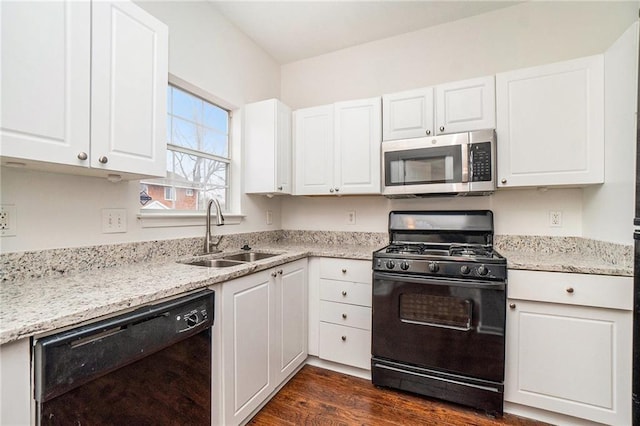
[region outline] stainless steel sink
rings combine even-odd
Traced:
[[[273,257],[279,255],[274,253],[254,252],[242,252],[244,253],[239,253],[231,255],[224,256],[223,259],[227,260],[245,262],[249,262],[256,261]]]
[[[196,266],[211,267],[221,268],[230,267],[241,265],[245,263],[245,262],[236,261],[224,259],[207,259],[203,260],[198,260],[190,262],[187,262],[184,264]]]

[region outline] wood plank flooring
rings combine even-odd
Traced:
[[[306,365],[280,391],[248,424],[253,426],[274,425],[434,425],[467,426],[514,425],[523,426],[546,425],[543,423],[507,414],[498,419],[492,418],[483,413],[464,407],[393,390],[376,388],[370,381],[308,365]]]

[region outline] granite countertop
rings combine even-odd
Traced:
[[[575,253],[539,253],[535,252],[502,250],[500,254],[507,258],[508,269],[540,271],[575,273],[604,275],[625,276],[633,277],[633,264],[628,262],[620,264],[616,264],[596,256],[587,256],[583,254]]]
[[[275,257],[227,268],[210,268],[187,265],[171,260],[140,263],[75,273],[68,276],[33,279],[3,285],[0,290],[0,344],[65,327],[191,291],[206,287],[309,256],[316,256],[371,260],[373,251],[381,246],[302,244],[278,244],[255,246],[252,251],[266,251],[280,253]]]

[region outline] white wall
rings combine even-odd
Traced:
[[[0,176],[0,203],[17,205],[17,236],[0,238],[1,251],[7,252],[184,237],[204,236],[204,219],[202,225],[176,228],[142,228],[136,217],[140,207],[138,199],[138,181],[111,184],[104,179],[2,168]],[[228,22],[207,2],[144,2],[137,3],[169,26],[169,72],[220,98],[228,106],[238,108],[249,102],[280,96],[280,66],[247,37]],[[245,220],[239,225],[232,225],[215,228],[216,233],[235,233],[280,228],[280,202],[262,197],[244,197],[235,200],[236,206],[241,202]],[[123,234],[101,234],[101,212],[102,208],[123,208],[127,210],[128,232]],[[235,114],[233,161],[231,173],[237,178],[240,171],[240,114]],[[273,211],[273,225],[267,227],[264,219],[267,208]]]
[[[605,54],[605,140],[605,185],[584,190],[584,236],[596,239],[631,244],[633,231],[634,202],[636,134],[637,84],[638,45],[638,22],[625,32]]]
[[[604,52],[637,18],[639,2],[528,2],[485,14],[288,64],[282,67],[282,100],[294,109],[345,100],[376,96],[397,91],[427,86]],[[607,218],[596,209],[584,209],[583,189],[551,189],[545,191],[531,190],[500,190],[490,197],[472,197],[461,199],[386,200],[381,197],[345,197],[341,199],[317,198],[286,198],[282,206],[282,224],[284,229],[335,229],[385,232],[387,225],[387,212],[396,209],[491,209],[495,212],[496,233],[505,234],[583,236],[584,215],[589,214],[588,229],[598,228]],[[600,233],[590,233],[584,235],[604,240],[631,243],[631,234],[622,239],[622,220],[616,219]],[[561,210],[564,224],[559,228],[549,227],[548,215],[550,210]],[[356,210],[357,225],[346,225],[346,210]],[[625,176],[631,172],[627,161],[623,167]],[[615,210],[619,207],[614,203],[610,210]]]

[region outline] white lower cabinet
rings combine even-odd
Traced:
[[[319,285],[318,294],[319,298],[318,317],[318,357],[322,359],[363,369],[370,370],[371,348],[371,261],[321,258],[318,277]]]
[[[268,399],[283,381],[303,363],[307,356],[307,259],[302,259],[287,264],[230,281],[222,285],[222,355],[223,405],[225,425],[235,425],[243,422]]]
[[[529,271],[509,271],[506,344],[505,401],[578,418],[614,425],[631,424],[631,408],[632,278]]]

